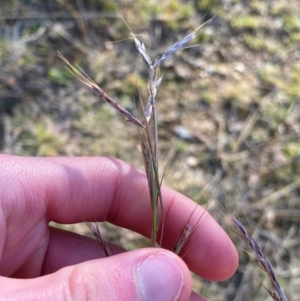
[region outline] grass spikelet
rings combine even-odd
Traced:
[[[107,257],[111,256],[113,255],[111,250],[110,249],[106,239],[102,233],[101,232],[98,223],[96,222],[92,224],[93,223],[86,222],[86,224],[89,228],[93,234],[99,244],[101,248],[104,252]]]
[[[146,64],[150,67],[152,67],[152,62],[150,58],[146,52],[145,46],[144,43],[140,42],[134,35],[134,34],[131,33],[131,34],[134,39],[136,48],[142,57]]]
[[[172,251],[176,254],[179,254],[182,249],[184,246],[189,240],[193,232],[193,228],[189,221],[182,230],[182,231]]]
[[[155,63],[153,66],[153,67],[157,67],[158,66],[166,60],[173,56],[175,53],[187,47],[188,44],[196,37],[197,33],[201,27],[202,28],[205,25],[211,22],[212,19],[204,23],[200,26],[195,29],[190,33],[177,42],[172,45]]]
[[[154,66],[158,66],[159,65],[164,61],[171,57],[172,56],[177,52],[181,50],[187,46],[196,36],[196,31],[192,31],[192,32],[179,41],[174,44],[158,59],[154,65]]]
[[[76,69],[62,54],[58,53],[58,55],[68,66],[69,71],[81,82],[84,84],[97,94],[101,99],[105,101],[113,107],[121,114],[126,118],[126,120],[136,125],[141,128],[145,127],[143,123],[135,117],[129,112],[124,108],[121,106],[113,99],[109,96],[87,75],[80,68]]]
[[[242,236],[248,245],[254,252],[257,261],[260,268],[266,272],[273,288],[272,290],[268,289],[267,290],[270,296],[276,301],[287,301],[287,299],[282,289],[281,288],[276,275],[274,271],[273,267],[270,261],[265,257],[261,248],[258,243],[248,232],[239,220],[235,217],[233,217],[232,220],[234,225],[237,230]]]
[[[204,222],[207,216],[208,216],[208,212],[207,210],[212,199],[209,199],[211,200],[207,203],[207,207],[200,216],[194,225],[192,225],[191,221],[192,217],[196,210],[199,205],[197,204],[194,209],[191,213],[189,218],[187,222],[183,228],[178,238],[172,251],[176,254],[179,255],[182,249],[188,242],[191,238],[192,236],[200,225],[200,222]]]

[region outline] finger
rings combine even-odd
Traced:
[[[99,245],[94,239],[74,233],[55,228],[50,227],[50,232],[49,247],[46,254],[44,263],[42,271],[42,275],[45,275],[53,273],[65,267],[81,263],[87,261],[100,258],[105,258],[106,256],[103,250],[99,246]],[[109,247],[110,252],[115,255],[125,252],[125,250],[115,245],[110,244]],[[188,301],[207,301],[209,300],[199,295],[194,292],[193,291]]]
[[[106,256],[104,251],[96,240],[91,238],[68,231],[62,230],[57,228],[49,227],[49,239],[48,248],[44,258],[44,260],[41,274],[44,275],[48,274],[53,273],[64,267],[73,265],[78,264],[82,262],[100,258],[105,258]],[[107,243],[107,248],[110,254],[113,255],[119,254],[126,251],[122,248],[108,242]]]
[[[159,249],[151,249],[147,248],[128,252],[104,259],[95,260],[62,269],[53,274],[34,279],[23,280],[11,279],[2,277],[1,282],[1,289],[0,296],[2,300],[39,300],[43,301],[50,300],[96,300],[125,301],[129,300],[152,301],[174,301],[172,300],[184,301],[188,301],[191,291],[191,278],[188,270],[186,266],[180,258],[170,252]]]
[[[152,221],[148,187],[145,175],[133,167],[119,160],[107,158],[57,158],[53,159],[6,157],[6,162],[11,164],[10,171],[15,173],[15,178],[26,179],[22,192],[27,202],[31,202],[35,209],[35,213],[46,209],[47,219],[62,223],[72,223],[87,220],[94,220],[94,214],[98,220],[106,220],[120,226],[131,229],[149,237],[151,233]],[[195,231],[192,238],[186,247],[184,259],[192,271],[210,280],[224,280],[233,274],[236,269],[238,261],[237,252],[227,235],[209,214]],[[165,229],[163,247],[172,248],[195,208],[195,203],[182,195],[164,186],[162,190],[165,212]],[[203,209],[198,207],[192,218],[193,224],[203,216]]]

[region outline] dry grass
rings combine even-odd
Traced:
[[[173,56],[177,52],[185,48],[196,37],[196,33],[201,28],[199,27],[174,44],[159,58],[153,63],[147,52],[144,44],[140,41],[131,33],[135,43],[137,50],[143,59],[148,69],[148,101],[145,109],[143,104],[143,100],[140,98],[142,120],[138,119],[104,92],[80,67],[75,67],[60,53],[57,54],[67,65],[69,70],[78,80],[89,88],[94,92],[103,100],[113,107],[117,111],[124,116],[127,121],[132,123],[138,127],[141,152],[143,158],[146,176],[147,176],[152,212],[152,223],[151,244],[154,248],[157,243],[162,244],[165,217],[164,214],[162,194],[160,189],[163,177],[160,178],[158,172],[158,140],[157,123],[156,100],[157,91],[162,82],[162,77],[158,77],[160,70],[159,68],[162,63]],[[187,223],[173,249],[178,255],[184,245],[190,238],[194,230],[189,221]],[[101,234],[97,225],[94,227],[88,223],[89,227],[107,256],[110,254],[105,239]],[[161,235],[158,240],[158,234],[159,230]]]
[[[276,275],[272,265],[268,258],[266,257],[265,256],[260,246],[257,241],[252,237],[241,223],[235,216],[232,220],[234,225],[240,234],[245,240],[251,249],[254,251],[257,262],[260,268],[264,271],[265,271],[269,278],[270,282],[272,286],[272,289],[267,289],[268,292],[271,297],[276,301],[287,301],[287,300],[283,291],[279,283]]]
[[[246,2],[220,1],[179,1],[173,0],[159,6],[153,1],[138,7],[132,2],[118,2],[116,6],[135,32],[143,33],[142,37],[135,36],[145,43],[151,57],[161,57],[166,51],[165,45],[171,45],[207,19],[219,13],[212,23],[199,32],[194,42],[200,46],[190,48],[164,62],[162,71],[164,88],[159,90],[157,108],[159,113],[157,118],[159,142],[160,175],[167,161],[171,162],[163,179],[166,183],[202,204],[213,197],[211,205],[213,215],[232,237],[240,252],[240,268],[232,279],[223,283],[196,282],[197,291],[216,300],[272,300],[265,288],[269,288],[269,277],[254,263],[234,231],[230,214],[221,208],[227,206],[254,237],[272,263],[280,284],[289,300],[298,300],[300,296],[299,229],[300,212],[299,199],[299,133],[300,129],[299,110],[300,81],[299,46],[299,1],[269,1],[251,0]],[[142,168],[141,151],[137,148],[139,136],[134,126],[124,127],[124,120],[75,81],[63,68],[56,51],[60,51],[73,63],[78,63],[111,98],[118,101],[129,113],[133,112],[140,97],[138,90],[145,91],[148,80],[142,60],[136,58],[134,44],[126,26],[116,13],[106,4],[91,1],[91,7],[79,8],[71,1],[73,12],[56,3],[48,4],[47,8],[33,1],[22,4],[21,0],[14,8],[3,5],[1,13],[1,52],[0,95],[1,115],[0,119],[1,147],[3,152],[24,155],[106,155],[118,157]],[[114,240],[128,247],[140,246],[140,241],[130,233],[111,229]],[[202,198],[204,187],[210,187],[206,197]],[[106,135],[112,124],[116,131]],[[74,10],[82,19],[74,19]],[[131,40],[119,42],[127,37]],[[142,95],[143,100],[149,95]]]

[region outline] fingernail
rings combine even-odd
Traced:
[[[183,282],[183,274],[174,258],[167,254],[162,252],[150,256],[143,260],[139,265],[137,269],[137,282],[140,298],[141,301],[173,301],[178,299],[182,290]]]

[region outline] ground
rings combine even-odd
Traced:
[[[233,239],[240,251],[240,267],[236,275],[225,283],[196,282],[196,289],[214,300],[270,300],[263,286],[269,286],[266,278],[255,264],[245,245],[238,238],[230,219],[230,213],[238,216],[259,241],[270,259],[289,300],[299,300],[300,265],[299,260],[300,181],[298,176],[300,168],[299,156],[300,110],[300,6],[297,0],[286,1],[240,0],[93,1],[86,2],[61,0],[46,2],[32,1],[4,1],[0,15],[0,134],[0,148],[3,153],[31,156],[115,156],[143,169],[137,129],[125,122],[123,118],[71,75],[57,55],[57,50],[75,64],[79,64],[92,79],[112,97],[129,110],[137,114],[138,97],[147,98],[147,71],[134,46],[131,30],[145,45],[152,58],[160,56],[175,42],[205,22],[211,20],[199,30],[191,46],[165,62],[160,70],[163,80],[157,97],[159,136],[160,166],[168,165],[164,182],[205,206],[209,200],[208,209]],[[136,236],[114,229],[113,238],[131,248],[139,245]],[[74,230],[81,231],[82,226],[73,226]]]

